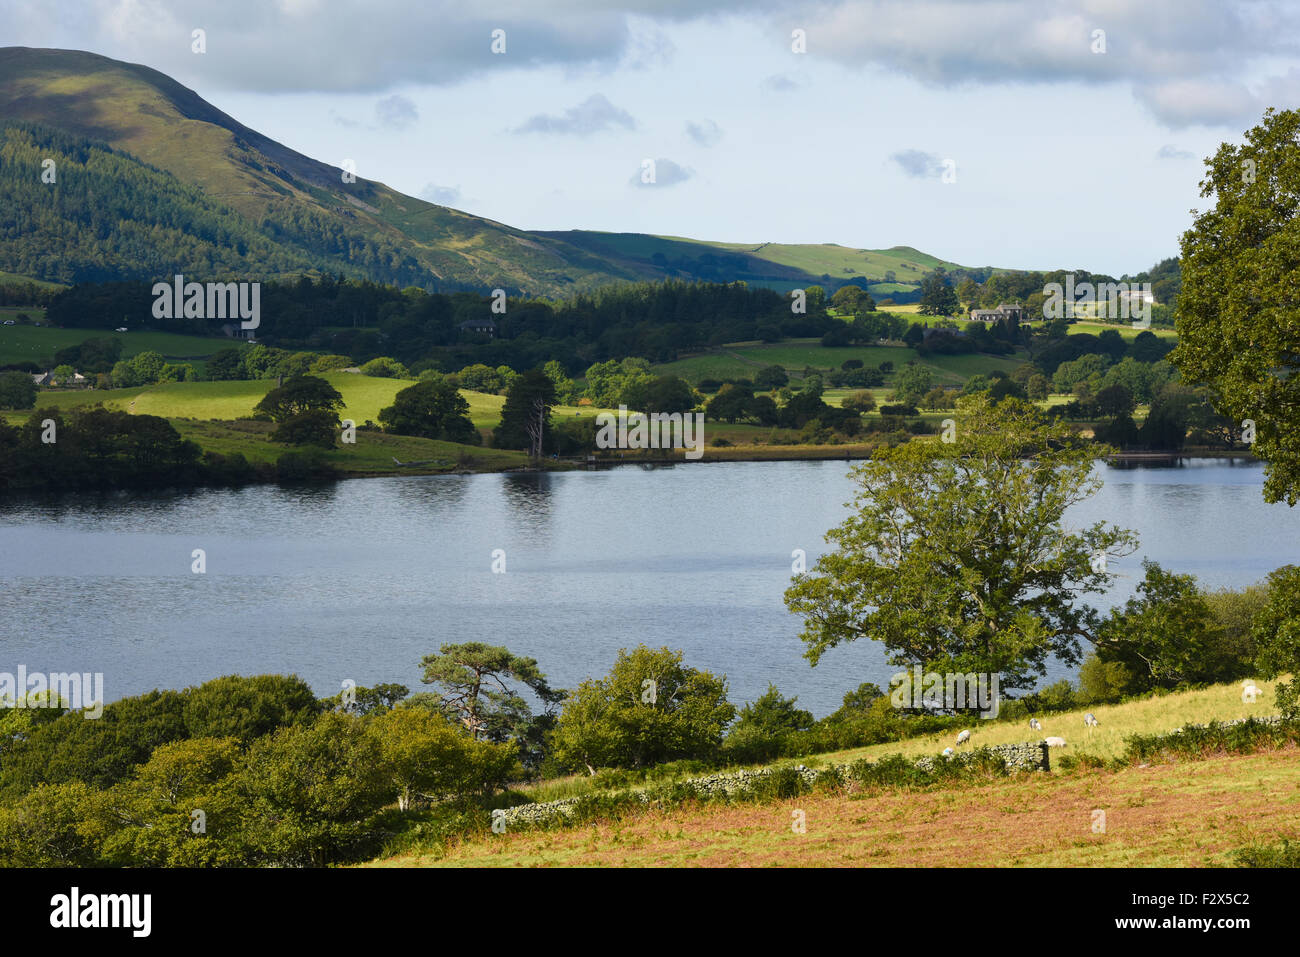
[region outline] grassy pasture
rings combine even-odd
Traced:
[[[381,866],[566,866],[605,865],[966,866],[1223,866],[1231,851],[1248,844],[1300,837],[1300,763],[1294,749],[1105,771],[1064,771],[1055,761],[1052,773],[996,778],[922,792],[879,789],[851,794],[813,794],[775,803],[653,809],[623,820],[553,831],[519,833],[467,841],[444,855],[440,848],[374,862]],[[1257,682],[1264,695],[1254,704],[1242,703],[1239,683],[1042,716],[1043,735],[1030,731],[1025,721],[973,721],[972,746],[1023,742],[1051,734],[1066,738],[1067,746],[1052,753],[1119,757],[1128,734],[1162,734],[1182,725],[1274,713],[1274,682]],[[897,754],[915,757],[934,755],[953,743],[951,733],[800,759],[810,767]],[[529,792],[539,802],[594,792],[589,777],[575,776],[542,782]],[[794,836],[789,825],[791,808],[806,810],[809,833]],[[1091,834],[1091,810],[1107,809],[1107,833]],[[1102,726],[1089,734],[1082,721],[1085,709],[1095,713]]]
[[[7,326],[0,324],[0,364],[27,360],[39,363],[52,358],[56,351],[93,338],[111,338],[123,342],[122,358],[128,358],[144,351],[156,351],[172,362],[189,361],[201,370],[202,360],[223,349],[236,345],[233,340],[223,337],[204,337],[149,331],[122,333],[101,330],[65,329],[24,325]],[[30,307],[0,307],[0,322],[24,312],[38,322],[43,318],[43,310]]]
[[[811,794],[772,803],[680,807],[574,829],[504,834],[465,842],[446,853],[409,854],[374,862],[375,866],[528,867],[578,866],[991,867],[1220,867],[1232,864],[1231,852],[1244,846],[1300,837],[1300,765],[1295,748],[1245,755],[1067,775],[1037,774],[972,781],[959,788],[939,788],[921,792],[884,789],[851,793]],[[806,834],[793,834],[790,820],[795,809],[805,812]],[[1106,831],[1092,834],[1093,810],[1106,810]]]
[[[839,368],[848,359],[861,359],[866,366],[878,366],[885,361],[892,361],[896,370],[912,360],[931,370],[936,383],[944,385],[961,385],[973,375],[1000,370],[1009,372],[1026,360],[1020,356],[1004,357],[976,354],[920,358],[915,350],[905,346],[869,346],[823,347],[817,339],[800,339],[777,344],[741,343],[724,346],[721,352],[689,357],[653,367],[657,373],[677,375],[696,385],[703,379],[750,378],[766,365],[780,365],[793,377],[801,377],[806,366],[825,372]]]
[[[395,472],[394,458],[404,462],[427,462],[431,464],[401,470],[398,474],[423,474],[449,471],[458,467],[487,471],[526,466],[529,458],[522,452],[469,446],[420,438],[357,430],[355,444],[348,444],[324,453],[326,459],[342,472],[359,476]],[[239,452],[252,462],[273,462],[292,447],[270,442],[269,435],[275,427],[272,423],[248,420],[235,422],[210,422],[173,418],[172,423],[184,437],[195,441],[206,450],[226,455]]]

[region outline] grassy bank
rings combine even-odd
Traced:
[[[1098,769],[1125,754],[1125,739],[1133,735],[1167,735],[1173,728],[1274,713],[1274,682],[1256,682],[1264,694],[1253,704],[1243,703],[1239,683],[1091,707],[1102,726],[1089,734],[1083,723],[1084,708],[1041,716],[1043,732],[1032,732],[1023,719],[972,722],[972,747],[1018,743],[1049,735],[1065,737],[1066,747],[1052,749],[1052,773],[987,778],[919,790],[856,786],[847,793],[814,793],[778,802],[654,807],[582,826],[500,835],[472,834],[450,848],[441,844],[374,862],[382,866],[581,866],[605,864],[692,866],[791,865],[1072,866],[1223,866],[1242,847],[1300,836],[1300,762],[1295,748],[1197,760],[1181,759]],[[804,758],[798,762],[813,768],[902,754],[909,758],[934,756],[953,743],[950,732]],[[537,802],[614,793],[587,775],[573,775],[520,789]],[[809,832],[795,835],[789,826],[793,809],[805,811]],[[1107,809],[1107,833],[1091,833],[1091,811]],[[684,772],[654,777],[659,786],[699,775]]]
[[[410,854],[376,862],[382,866],[618,866],[1173,867],[1230,866],[1238,849],[1300,836],[1300,754],[1292,748],[1249,755],[1072,774],[1027,774],[923,792],[887,790],[807,795],[768,804],[681,807],[570,830],[494,835],[464,843],[445,854]],[[794,811],[802,810],[807,833],[795,833],[790,825]],[[1105,833],[1093,833],[1093,811],[1106,811]]]

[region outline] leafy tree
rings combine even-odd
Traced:
[[[948,316],[956,314],[961,307],[956,293],[948,283],[946,271],[943,267],[937,267],[923,278],[921,285],[922,292],[919,311],[921,315]]]
[[[1011,378],[1003,376],[996,379],[990,387],[988,393],[991,402],[996,403],[1008,397],[1022,399],[1027,399],[1026,389]]]
[[[1285,500],[1293,507],[1300,498],[1300,331],[1300,311],[1293,290],[1295,273],[1300,269],[1300,145],[1300,111],[1269,109],[1240,145],[1224,143],[1208,161],[1201,195],[1214,198],[1214,207],[1200,214],[1182,238],[1180,258],[1182,285],[1177,304],[1178,345],[1172,356],[1184,379],[1212,386],[1221,411],[1236,423],[1250,418],[1256,425],[1255,453],[1269,463],[1264,490],[1266,502]]]
[[[161,354],[154,351],[142,351],[130,359],[128,363],[133,373],[134,381],[131,385],[149,385],[159,381],[166,365],[165,359]]]
[[[1079,595],[1104,591],[1112,576],[1092,560],[1097,553],[1121,554],[1136,547],[1132,534],[1101,522],[1072,533],[1063,524],[1067,509],[1091,496],[1101,484],[1092,475],[1094,451],[1074,439],[1066,425],[1050,422],[1037,408],[1012,398],[993,406],[984,398],[973,398],[962,405],[965,414],[954,443],[910,443],[878,451],[872,460],[854,469],[859,489],[855,514],[826,535],[836,548],[820,558],[812,572],[797,574],[785,597],[790,610],[804,616],[805,655],[815,665],[829,648],[862,637],[882,641],[894,665],[920,664],[934,671],[1001,673],[1004,687],[1025,688],[1043,674],[1049,654],[1071,663],[1079,659],[1079,638],[1090,638],[1096,610],[1075,604]]]
[[[728,382],[706,403],[705,412],[709,419],[733,423],[752,416],[755,398],[752,391]]]
[[[279,423],[283,423],[296,416],[311,412],[326,412],[335,413],[344,406],[343,396],[326,380],[317,376],[301,375],[289,379],[282,385],[269,391],[254,407],[255,417],[266,419]]]
[[[479,642],[461,644],[443,644],[438,653],[424,656],[422,682],[438,687],[438,709],[460,723],[476,738],[504,740],[532,715],[516,685],[530,689],[547,707],[563,699],[565,692],[551,689],[534,659],[515,655],[503,646],[492,646]]]
[[[236,784],[246,808],[245,839],[265,861],[286,866],[325,866],[349,856],[372,831],[371,818],[397,795],[390,768],[385,764],[381,740],[362,719],[327,711],[312,724],[287,726],[256,740],[250,748]]]
[[[469,416],[469,403],[450,382],[441,377],[435,380],[426,380],[401,390],[395,395],[393,404],[379,411],[379,420],[387,432],[468,444],[479,444],[481,437]]]
[[[100,718],[88,721],[80,712],[67,712],[55,720],[34,726],[26,738],[13,743],[5,762],[0,780],[8,793],[23,793],[41,783],[81,782],[95,788],[106,788],[128,777],[135,767],[147,761],[155,747],[188,737],[183,715],[186,695],[175,691],[153,691],[143,695],[121,699],[106,705]]]
[[[621,397],[621,402],[630,408],[648,413],[686,413],[696,406],[696,395],[688,383],[677,376],[657,376],[651,379],[639,379],[625,389]]]
[[[753,702],[742,707],[730,734],[751,733],[766,737],[772,737],[808,729],[815,723],[812,714],[796,707],[798,697],[784,698],[775,685],[769,682],[768,690]]]
[[[871,391],[859,390],[841,399],[841,407],[860,413],[869,413],[876,408],[876,399]]]
[[[921,407],[931,410],[949,410],[954,407],[955,401],[953,392],[944,388],[936,387],[927,392],[920,402]]]
[[[545,374],[550,377],[555,385],[557,400],[562,403],[569,403],[576,400],[576,387],[574,382],[568,375],[562,364],[556,360],[550,360],[542,367]]]
[[[1141,685],[1133,668],[1121,661],[1113,660],[1104,660],[1094,651],[1086,657],[1079,670],[1079,682],[1078,703],[1083,705],[1115,701],[1127,695],[1138,693]]]
[[[208,358],[205,362],[205,372],[208,379],[215,381],[237,380],[245,377],[245,370],[243,364],[243,353],[237,348],[227,348],[219,351]]]
[[[99,848],[105,834],[95,826],[93,808],[97,796],[93,789],[78,781],[54,785],[42,784],[16,798],[13,802],[0,806],[0,859],[9,867],[91,867],[99,864]]]
[[[400,810],[407,810],[417,803],[474,793],[487,794],[502,786],[517,769],[518,759],[513,747],[476,740],[449,724],[443,716],[419,708],[404,707],[383,712],[375,718],[372,728],[379,742],[382,763],[396,793]]]
[[[918,404],[928,391],[932,388],[933,380],[929,368],[916,364],[907,364],[896,375],[894,379],[894,392],[890,395],[892,399],[911,405]]]
[[[556,401],[555,385],[552,379],[538,368],[520,375],[509,387],[502,410],[502,419],[493,431],[493,445],[498,448],[526,449],[533,458],[539,458],[550,443],[551,426],[550,415]]]
[[[1295,716],[1300,710],[1300,566],[1288,565],[1275,570],[1268,577],[1269,596],[1267,604],[1260,612],[1253,627],[1253,637],[1259,649],[1258,665],[1268,678],[1290,673],[1291,681],[1277,684],[1276,693],[1279,706],[1283,713]]]
[[[649,364],[642,358],[626,358],[622,360],[610,360],[594,364],[586,370],[585,377],[587,382],[586,395],[595,406],[602,407],[613,407],[618,405],[627,391],[639,383],[648,381],[653,378],[649,370]]]
[[[35,405],[39,390],[31,376],[26,372],[6,371],[0,373],[0,408],[19,410],[32,409]]]
[[[158,746],[130,780],[121,783],[102,796],[97,812],[113,821],[113,833],[104,840],[101,852],[105,862],[124,867],[191,867],[244,866],[255,863],[242,838],[243,808],[236,787],[236,773],[244,759],[239,743],[232,738],[196,738]],[[196,833],[192,813],[196,808],[203,812],[203,828]]]
[[[1094,396],[1093,403],[1099,415],[1110,417],[1124,416],[1131,415],[1137,405],[1133,395],[1125,386],[1116,384],[1104,387]]]
[[[410,373],[403,364],[388,356],[382,356],[371,359],[360,366],[361,374],[374,377],[395,378],[410,378]]]
[[[230,675],[210,680],[188,691],[183,712],[187,732],[191,737],[234,738],[244,745],[280,727],[311,723],[322,708],[310,686],[299,677],[269,674],[253,676]]]
[[[340,425],[337,413],[323,409],[305,412],[294,416],[280,423],[270,436],[271,441],[298,446],[310,446],[327,449],[336,447],[335,430]]]
[[[768,365],[755,374],[754,380],[755,388],[759,390],[769,391],[777,389],[789,383],[789,376],[783,367],[779,365]]]
[[[343,691],[321,701],[322,710],[343,711],[359,715],[377,714],[391,710],[410,695],[410,690],[406,686],[394,683],[380,683],[371,688],[360,686],[351,689],[350,701]]]
[[[864,290],[854,285],[846,285],[839,288],[831,297],[830,303],[840,315],[853,315],[859,311],[861,301],[866,294]]]
[[[1113,609],[1097,630],[1096,652],[1102,662],[1119,662],[1131,670],[1135,677],[1130,690],[1148,690],[1153,687],[1174,688],[1183,683],[1217,680],[1216,668],[1211,656],[1213,622],[1209,608],[1191,576],[1168,573],[1155,562],[1144,561],[1145,577],[1138,587],[1138,596],[1128,600],[1122,608]]]
[[[563,767],[594,769],[598,767],[644,767],[680,758],[709,758],[718,751],[726,727],[734,718],[737,710],[726,700],[726,679],[683,665],[683,653],[666,648],[652,649],[640,644],[630,652],[622,648],[608,677],[586,680],[567,698],[554,733],[555,758]]]

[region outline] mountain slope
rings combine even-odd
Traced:
[[[938,266],[971,271],[969,267],[946,261],[903,245],[886,249],[857,249],[830,244],[729,243],[704,241],[672,236],[575,230],[540,233],[608,258],[642,264],[680,278],[722,281],[738,279],[784,291],[816,282],[831,291],[849,282],[868,286],[875,294],[888,295],[917,291],[923,275]],[[994,271],[984,266],[983,272]]]
[[[963,268],[907,247],[862,251],[830,244],[814,245],[712,243],[667,236],[586,231],[530,232],[420,200],[361,177],[345,183],[342,170],[296,152],[217,109],[194,92],[152,68],[79,51],[0,47],[0,160],[5,152],[21,182],[6,192],[0,212],[0,269],[60,282],[154,277],[178,271],[217,272],[255,279],[321,270],[441,291],[504,288],[512,294],[560,297],[615,282],[672,277],[720,282],[740,280],[783,290],[819,283],[831,291],[850,281],[882,294],[915,299],[922,274],[938,265]],[[59,184],[34,190],[45,155],[59,161]],[[115,179],[133,184],[121,196],[112,192]]]
[[[343,183],[342,170],[306,157],[243,125],[158,71],[83,52],[12,47],[0,49],[0,118],[36,123],[114,147],[173,175],[215,203],[227,206],[274,238],[285,232],[290,243],[303,239],[294,232],[337,234],[326,258],[340,268],[388,281],[395,279],[380,267],[394,256],[409,255],[427,273],[426,284],[442,289],[503,287],[511,291],[554,295],[618,280],[653,278],[654,268],[608,261],[565,243],[409,197],[359,176],[354,183]],[[355,251],[367,239],[372,250]]]

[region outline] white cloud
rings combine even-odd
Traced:
[[[699,124],[689,120],[685,126],[686,135],[698,145],[706,148],[714,146],[722,139],[722,130],[716,122],[710,119],[704,119]]]
[[[636,129],[636,121],[629,113],[615,106],[601,94],[595,94],[576,106],[566,109],[563,115],[538,114],[531,117],[513,131],[517,133],[546,133],[585,136],[612,128]]]
[[[890,159],[898,165],[907,176],[914,178],[927,178],[940,175],[944,168],[942,158],[937,155],[914,149],[909,149],[891,154]]]
[[[654,182],[646,182],[644,166],[635,173],[629,182],[634,186],[642,188],[665,188],[685,182],[694,177],[695,171],[688,167],[684,167],[667,158],[659,158],[654,160]]]
[[[376,117],[381,126],[399,130],[405,129],[415,123],[419,117],[418,110],[411,100],[403,96],[395,94],[379,101],[375,107]]]
[[[432,203],[444,206],[453,206],[459,203],[462,193],[459,187],[445,187],[428,182],[420,193],[418,197]]]

